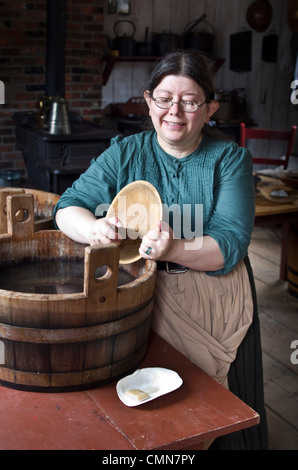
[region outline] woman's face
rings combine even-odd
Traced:
[[[184,112],[180,107],[178,103],[173,104],[169,109],[162,109],[158,107],[150,97],[149,92],[145,92],[144,96],[147,102],[149,108],[149,112],[155,129],[157,133],[159,143],[164,150],[170,153],[171,149],[175,149],[182,154],[186,155],[194,150],[200,144],[202,127],[210,120],[211,115],[218,109],[218,104],[215,100],[204,104],[194,112]],[[198,104],[205,102],[205,96],[201,87],[189,77],[172,75],[167,75],[153,91],[153,98],[166,98],[175,102],[183,100],[186,101],[193,101]]]

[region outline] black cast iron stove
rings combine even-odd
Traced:
[[[29,184],[32,188],[60,194],[77,179],[79,175],[85,171],[88,167],[92,158],[99,155],[109,146],[111,138],[116,135],[115,131],[107,129],[83,121],[81,122],[71,122],[72,133],[69,135],[51,135],[46,131],[41,128],[37,128],[34,124],[17,124],[16,129],[17,140],[22,151],[28,175]]]

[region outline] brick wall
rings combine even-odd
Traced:
[[[39,0],[23,1],[17,0],[0,0],[0,78],[5,84],[5,104],[0,104],[0,169],[25,169],[22,155],[15,141],[15,124],[12,117],[15,112],[26,111],[39,111],[39,99],[45,92],[46,28],[46,16],[47,0]],[[67,0],[66,40],[65,55],[65,96],[70,111],[74,111],[82,116],[84,120],[99,122],[101,115],[102,51],[103,6],[104,0]]]

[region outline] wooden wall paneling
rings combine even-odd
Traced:
[[[153,64],[151,63],[146,63],[144,66],[144,63],[138,62],[134,62],[132,65],[132,93],[136,94],[132,96],[137,96],[142,97],[153,66]]]
[[[219,3],[213,0],[205,0],[205,10],[202,12],[207,14],[207,16],[206,20],[210,22],[214,25],[215,14],[218,4]]]
[[[223,66],[215,76],[216,86],[224,90],[230,90],[235,88],[234,82],[238,80],[238,74],[235,75],[235,72],[230,71],[230,35],[239,32],[239,1],[235,0],[230,0],[228,9],[226,2],[217,2],[214,17],[214,25],[216,33],[215,46],[215,56],[225,58],[226,60]],[[233,13],[231,16],[231,10]]]
[[[252,69],[251,78],[249,86],[250,90],[250,117],[256,122],[259,127],[266,127],[270,124],[265,121],[269,119],[272,111],[272,100],[270,96],[272,92],[270,85],[272,81],[271,70],[271,64],[265,64],[261,59],[261,53],[263,33],[260,33],[253,30],[252,33]],[[255,143],[255,150],[258,154],[260,153],[259,148],[262,148],[263,144],[261,141]]]
[[[287,118],[286,115],[288,106],[285,106],[288,100],[287,91],[285,88],[286,83],[284,71],[282,70],[281,61],[282,50],[280,50],[275,67],[275,74],[273,71],[272,84],[272,92],[270,97],[272,104],[271,122],[270,123],[272,128],[280,128],[285,126]],[[285,2],[281,2],[275,4],[275,8],[271,28],[277,33],[280,39],[285,27],[286,23],[286,6]],[[274,65],[273,63],[268,65]]]
[[[271,93],[270,97],[272,108],[271,118],[269,122],[269,127],[276,129],[288,129],[289,95],[289,88],[291,77],[291,73],[286,73],[282,66],[282,56],[283,52],[281,48],[279,55],[278,53],[277,63],[275,64],[267,64],[272,66],[272,76],[273,76]],[[275,5],[274,14],[272,22],[273,31],[274,29],[280,38],[285,30],[287,21],[287,6],[285,2],[277,2]],[[271,145],[269,151],[270,154],[279,156],[280,155],[284,155],[285,151],[285,145],[280,142]],[[275,74],[273,68],[274,65],[275,65]]]
[[[199,1],[195,0],[189,0],[188,3],[188,22],[199,18],[205,13],[207,14],[206,5],[206,0]],[[207,16],[207,20],[209,20],[209,13]]]
[[[272,110],[272,100],[270,97],[271,91],[269,86],[270,80],[270,72],[268,73],[269,69],[266,64],[263,63],[258,60],[255,64],[254,70],[258,70],[258,73],[253,73],[251,78],[252,82],[250,89],[250,95],[248,101],[250,103],[249,110],[249,114],[258,127],[270,127],[269,122],[267,122]],[[248,143],[248,148],[252,151],[253,155],[257,156],[268,155],[268,143],[266,142],[256,140]],[[265,166],[258,166],[254,169],[263,168]],[[254,39],[260,39],[254,36]]]
[[[278,55],[274,86],[274,106],[272,116],[272,126],[277,128],[282,125],[285,129],[287,127],[289,104],[289,91],[291,80],[293,75],[290,69],[287,70],[283,68],[282,63],[282,56],[284,50],[281,44],[280,52]],[[287,22],[287,11],[285,2],[281,2],[279,6],[279,18],[280,22],[279,29],[279,37],[282,41],[282,36],[285,30]]]
[[[118,14],[109,14],[108,11],[108,0],[105,0],[104,13],[104,29],[103,33],[107,35],[110,39],[111,41],[115,38],[114,29],[114,23],[120,19]]]
[[[101,107],[104,111],[108,105],[113,102],[114,98],[114,82],[113,77],[110,77],[110,79],[105,86],[102,87],[101,106]]]
[[[152,0],[153,6],[153,22],[152,29],[153,27],[153,32],[158,34],[163,32],[163,30],[168,30],[171,28],[170,19],[171,21],[171,16],[170,12],[171,6],[170,2],[167,0]]]
[[[182,2],[178,0],[171,0],[170,3],[170,27],[171,31],[175,34],[182,35],[183,31],[184,28],[188,21],[189,15],[188,0],[184,2]]]
[[[118,63],[115,69],[114,82],[114,92],[117,97],[117,101],[124,102],[134,94],[133,83],[133,70],[132,63],[128,63]]]
[[[148,40],[150,40],[152,31],[153,24],[154,10],[154,2],[151,0],[142,0],[141,7],[138,1],[132,1],[132,20],[136,27],[135,39],[140,42],[143,42],[145,37],[145,31],[147,26],[149,29],[149,33]]]

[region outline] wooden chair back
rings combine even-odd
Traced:
[[[241,122],[240,127],[240,147],[246,147],[246,141],[249,139],[261,139],[269,141],[274,140],[286,141],[288,143],[285,156],[278,158],[261,157],[253,155],[253,164],[261,164],[274,165],[278,166],[282,165],[284,169],[287,169],[288,164],[291,153],[293,148],[297,130],[297,126],[293,125],[289,131],[285,131],[269,129],[251,128],[246,128],[245,124]]]

